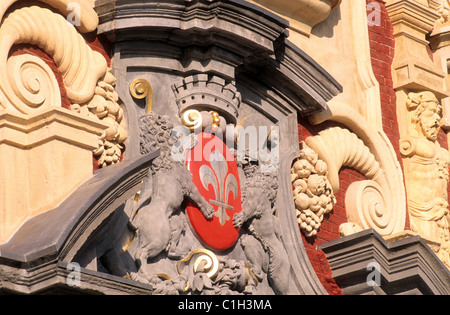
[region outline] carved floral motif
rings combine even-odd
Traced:
[[[127,137],[127,132],[125,128],[123,119],[124,115],[124,111],[119,104],[119,97],[114,87],[116,79],[109,70],[97,84],[94,96],[90,101],[81,105],[76,103],[71,105],[71,110],[89,116],[95,117],[109,125],[109,127],[99,139],[98,149],[94,150],[93,155],[97,158],[99,167],[104,167],[108,165],[114,164],[119,162],[124,148],[123,143]]]

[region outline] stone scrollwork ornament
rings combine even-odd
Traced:
[[[301,230],[307,238],[316,236],[325,215],[331,211],[336,203],[336,199],[333,193],[331,185],[327,177],[328,171],[326,163],[318,158],[318,154],[303,142],[301,144],[300,157],[293,165],[291,169],[291,180],[293,187],[294,200],[296,209],[297,220]]]
[[[107,67],[107,60],[99,53],[94,51],[89,47],[81,34],[63,16],[48,9],[38,6],[17,8],[5,16],[0,27],[0,108],[27,115],[43,110],[61,106],[61,97],[57,80],[50,68],[41,60],[35,56],[28,54],[9,57],[10,49],[17,44],[29,44],[37,46],[49,55],[62,75],[65,90],[71,105],[71,110],[88,116],[95,117],[110,126],[100,138],[98,147],[94,152],[100,167],[109,165],[118,162],[123,152],[123,143],[128,136],[122,120],[124,111],[120,108],[118,95],[115,91],[114,84],[116,80]],[[84,9],[79,30],[85,32],[95,30],[98,20],[93,8],[80,1],[80,6]],[[41,0],[66,14],[67,0]],[[4,15],[7,7],[16,1],[11,0],[3,2],[0,6],[0,16]]]
[[[148,98],[147,104],[146,107],[146,112],[149,113],[152,111],[153,97],[153,90],[151,85],[147,80],[143,79],[136,79],[131,83],[130,88],[130,93],[134,99],[143,99]]]
[[[429,0],[429,6],[437,11],[437,12],[440,16],[438,23],[443,24],[447,24],[449,21],[449,15],[450,5],[449,0]]]
[[[392,205],[395,201],[396,196],[392,189],[389,175],[381,168],[380,163],[367,145],[355,134],[346,128],[332,127],[322,131],[316,136],[308,137],[305,141],[310,148],[317,152],[319,158],[326,162],[328,169],[327,177],[335,194],[339,191],[340,186],[339,179],[339,172],[344,166],[356,170],[368,180],[353,182],[348,188],[345,197],[345,205],[348,223],[344,223],[340,228],[340,233],[344,236],[366,229],[372,228],[382,235],[389,235],[404,227],[401,213]]]
[[[177,265],[178,274],[173,278],[169,275],[164,273],[156,274],[150,278],[149,283],[152,287],[152,294],[157,295],[187,295],[191,294],[198,295],[221,295],[244,294],[248,295],[253,293],[258,283],[252,272],[244,262],[237,261],[226,257],[219,257],[209,250],[201,248],[190,251],[188,256],[180,260]]]

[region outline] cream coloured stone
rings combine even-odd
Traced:
[[[428,54],[427,47],[429,43],[426,39],[427,34],[432,30],[439,17],[438,13],[427,5],[411,0],[392,0],[385,6],[388,12],[394,29],[395,45],[395,54],[392,69],[393,74],[394,88],[398,90],[402,89],[417,90],[428,90],[433,92],[440,99],[448,96],[445,87],[445,79],[446,75],[431,59]]]
[[[24,115],[9,111],[1,111],[0,117],[0,243],[5,242],[26,219],[54,208],[72,192],[84,181],[91,177],[93,172],[92,159],[92,152],[98,145],[98,138],[108,126],[94,118],[81,116],[61,107],[39,111],[32,115]]]
[[[33,6],[19,8],[11,12],[2,22],[0,28],[0,65],[6,65],[0,67],[0,108],[5,108],[27,114],[47,108],[57,107],[61,106],[61,98],[59,90],[59,85],[52,71],[43,60],[29,54],[9,57],[10,48],[15,44],[26,43],[37,45],[51,56],[62,75],[64,86],[71,105],[71,109],[78,113],[98,118],[110,126],[101,137],[102,141],[94,151],[100,168],[120,161],[124,148],[122,144],[126,140],[127,136],[123,119],[123,111],[119,104],[119,97],[113,85],[117,80],[110,72],[105,58],[99,53],[94,51],[87,45],[85,40],[63,16],[43,7]],[[79,3],[85,25],[80,30],[87,28],[93,30],[98,23],[98,18],[93,8],[84,1],[72,2],[68,3],[64,0],[42,0],[65,13],[65,6],[75,6]],[[35,27],[35,21],[46,21],[39,27]],[[3,2],[0,8],[0,15],[4,6]],[[11,4],[16,1],[6,1]],[[54,36],[47,36],[50,32]]]
[[[348,104],[337,102],[329,102],[329,111],[311,116],[311,120],[315,125],[327,120],[335,121],[345,125],[349,130],[337,127],[324,130],[318,136],[306,138],[306,143],[319,154],[319,158],[324,160],[327,164],[328,170],[328,177],[335,193],[339,190],[339,171],[344,166],[351,167],[361,172],[369,181],[357,182],[354,186],[355,192],[359,191],[362,197],[367,191],[381,205],[385,205],[377,211],[374,209],[368,212],[363,209],[369,209],[357,197],[354,193],[346,193],[346,209],[348,218],[363,229],[374,228],[383,236],[401,231],[405,228],[406,212],[406,201],[402,170],[397,160],[396,154],[390,142],[382,131],[373,128],[369,125],[364,117]]]
[[[327,214],[331,212],[336,202],[331,185],[328,180],[326,171],[327,167],[325,162],[319,159],[318,154],[312,149],[307,146],[306,143],[302,142],[299,154],[300,158],[293,165],[291,169],[291,174],[295,174],[298,176],[291,177],[293,190],[294,201],[296,209],[297,221],[301,230],[307,238],[314,237],[318,231],[324,218],[324,214]],[[317,172],[318,168],[321,172]]]
[[[448,194],[447,190],[449,178],[450,153],[441,147],[437,141],[440,125],[442,108],[437,98],[431,91],[416,93],[409,93],[405,106],[408,110],[406,135],[401,140],[401,152],[404,159],[405,179],[408,198],[408,207],[412,231],[440,245],[437,254],[450,269],[450,236],[448,220],[449,214]]]
[[[74,5],[79,5],[80,9],[80,13],[78,17],[80,20],[80,25],[78,26],[81,32],[86,33],[94,31],[97,27],[99,21],[96,13],[93,8],[93,0],[37,0],[35,1],[47,4],[60,11],[63,15],[67,16],[73,12]],[[2,0],[0,3],[0,21],[1,21],[5,13],[10,6],[19,1],[20,0]]]
[[[86,43],[84,39],[73,26],[68,23],[64,17],[55,13],[48,9],[35,6],[30,7],[24,7],[13,11],[3,20],[0,29],[0,91],[3,95],[0,99],[1,105],[5,108],[14,108],[23,113],[28,113],[41,106],[43,97],[48,105],[59,106],[54,100],[56,94],[51,91],[39,91],[44,87],[39,84],[30,87],[30,81],[21,82],[28,79],[23,73],[23,66],[18,77],[17,71],[9,72],[11,66],[5,67],[10,63],[9,52],[12,46],[19,43],[27,43],[36,45],[47,52],[51,56],[62,75],[68,98],[73,103],[81,104],[90,101],[94,95],[97,82],[107,74],[107,64],[105,58],[99,53],[92,50]],[[35,21],[47,21],[38,28],[34,26]],[[37,103],[34,95],[39,92],[40,97]],[[38,90],[30,93],[33,88]],[[47,36],[50,32],[54,36]],[[53,31],[58,28],[58,32]]]
[[[289,20],[291,24],[291,29],[302,34],[309,36],[313,27],[326,19],[332,10],[339,6],[342,0],[267,0],[251,0],[249,1],[260,5],[276,13]]]

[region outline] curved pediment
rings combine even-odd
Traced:
[[[66,271],[75,262],[85,273],[110,281],[135,286],[154,293],[185,289],[182,281],[189,283],[189,293],[201,293],[203,286],[192,286],[198,273],[204,271],[216,291],[260,294],[325,293],[314,271],[310,268],[296,220],[290,183],[290,165],[298,153],[297,116],[320,112],[327,108],[327,101],[341,92],[342,87],[307,54],[287,40],[288,22],[270,12],[243,1],[151,1],[133,2],[117,0],[101,2],[96,8],[100,18],[98,33],[107,36],[115,46],[114,71],[116,90],[123,103],[123,121],[128,134],[123,162],[100,169],[56,208],[27,220],[7,243],[0,246],[0,257],[11,264],[18,263],[28,272],[28,267],[50,263]],[[223,136],[224,157],[228,151],[235,155],[226,168],[233,171],[233,178],[226,175],[224,162],[211,165],[207,183],[216,183],[215,195],[207,196],[209,184],[201,191],[184,163],[172,163],[174,140],[170,137],[180,128],[196,134]],[[218,220],[217,229],[227,224],[236,237],[224,248],[212,248],[200,230],[211,220]],[[262,140],[255,161],[250,144],[244,140],[254,128]],[[241,202],[222,195],[222,185],[232,195],[247,195],[247,203],[242,205],[242,214],[236,215]],[[225,270],[242,279],[231,285],[216,271]],[[269,174],[265,174],[262,152],[273,158]],[[192,225],[192,213],[199,210],[207,222]],[[188,128],[186,121],[200,119],[201,133]],[[265,261],[258,261],[248,248],[256,248]],[[159,287],[147,288],[156,274]],[[199,165],[199,182],[207,169]],[[208,165],[215,159],[207,156],[201,163]],[[90,280],[83,284],[92,290]],[[218,151],[211,151],[210,156],[218,156]],[[107,290],[96,287],[97,293]]]
[[[32,264],[38,260],[52,260],[56,257],[61,260],[70,261],[97,227],[116,210],[118,206],[139,191],[143,179],[148,173],[148,168],[152,160],[158,156],[160,152],[154,152],[141,157],[100,170],[89,180],[83,184],[69,197],[57,207],[47,212],[34,217],[25,222],[8,242],[0,246],[0,255],[3,259],[20,262],[26,265]]]

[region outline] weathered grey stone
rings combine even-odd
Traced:
[[[278,126],[281,136],[279,146],[281,153],[278,170],[279,188],[275,206],[282,231],[282,250],[288,254],[290,287],[285,293],[326,294],[311,265],[304,249],[296,220],[290,184],[290,168],[292,161],[298,154],[297,114],[307,115],[327,108],[326,102],[341,91],[341,86],[322,68],[308,56],[286,39],[289,25],[287,21],[259,7],[244,1],[184,1],[180,0],[148,1],[116,1],[98,1],[96,8],[100,18],[99,33],[107,36],[114,45],[114,72],[118,80],[116,89],[125,105],[129,137],[126,143],[128,157],[138,156],[140,152],[138,118],[145,114],[145,106],[131,97],[129,90],[130,84],[134,79],[141,78],[147,80],[153,88],[152,111],[160,115],[167,115],[175,123],[180,120],[179,113],[185,108],[177,106],[178,95],[172,92],[172,87],[197,75],[222,80],[222,86],[230,85],[243,97],[239,107],[232,110],[221,109],[219,104],[208,110],[217,110],[234,124],[246,118],[244,126]],[[241,260],[245,258],[237,245],[229,254],[234,259]],[[191,242],[196,242],[192,235]]]
[[[375,230],[367,230],[362,232],[318,246],[326,255],[333,273],[333,277],[342,289],[344,294],[413,294],[436,295],[450,295],[450,272],[437,257],[420,236],[414,236],[394,242],[386,242]],[[380,275],[378,285],[371,286],[367,283],[376,280],[375,267],[371,263],[378,263]]]
[[[341,86],[312,59],[286,39],[288,22],[259,7],[240,0],[218,1],[194,1],[172,0],[155,1],[99,0],[95,5],[100,17],[99,33],[107,36],[113,44],[113,71],[117,77],[116,90],[122,100],[129,137],[126,143],[125,161],[101,170],[57,208],[26,222],[11,240],[0,247],[1,272],[5,274],[3,287],[9,291],[32,293],[57,291],[103,293],[193,293],[326,294],[308,259],[297,224],[290,181],[291,162],[298,154],[297,114],[306,115],[326,109],[326,102],[341,91]],[[172,86],[195,77],[207,78],[215,84],[224,99],[213,107],[203,104],[206,110],[222,111],[232,126],[237,127],[238,119],[247,126],[278,128],[280,137],[277,148],[281,152],[274,176],[278,179],[276,197],[265,203],[265,218],[261,217],[254,208],[256,198],[244,203],[246,218],[241,224],[246,237],[224,252],[214,252],[223,272],[210,278],[204,270],[204,262],[196,263],[186,258],[180,261],[183,248],[207,250],[187,221],[183,205],[176,204],[169,219],[176,227],[169,239],[175,243],[158,247],[158,252],[140,255],[147,269],[138,280],[148,284],[122,278],[139,273],[141,267],[136,258],[151,239],[130,240],[130,245],[124,250],[123,235],[130,231],[139,238],[148,229],[161,226],[162,217],[142,216],[142,225],[133,226],[134,213],[151,204],[156,195],[148,185],[155,178],[148,171],[160,163],[156,154],[142,155],[142,132],[152,132],[138,123],[147,113],[146,105],[151,101],[153,113],[163,120],[180,121],[180,108]],[[136,100],[130,93],[130,85],[136,78],[145,79],[152,85],[153,100]],[[81,266],[81,285],[78,289],[67,286],[67,263],[76,262]],[[256,257],[248,250],[252,243],[267,263],[256,277],[246,265]],[[242,188],[252,180],[239,165]],[[141,203],[134,204],[134,194],[142,188]],[[186,282],[190,280],[191,291],[184,291]],[[233,282],[224,278],[228,273],[233,275]],[[189,192],[184,188],[182,198]],[[159,200],[154,206],[163,205]],[[181,170],[174,176],[185,173]],[[183,263],[191,268],[182,268]],[[239,94],[239,105],[235,102]],[[228,105],[231,109],[221,108]]]

